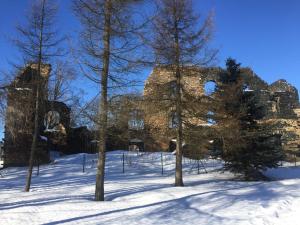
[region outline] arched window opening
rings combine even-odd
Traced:
[[[207,81],[204,85],[204,92],[206,96],[209,96],[213,94],[216,90],[216,88],[217,86],[215,81]]]
[[[60,121],[60,114],[56,111],[50,111],[45,115],[44,120],[45,131],[46,130],[51,130],[55,129],[56,126],[59,125]]]
[[[207,125],[211,126],[216,124],[215,115],[215,113],[211,111],[210,110],[207,114]]]
[[[249,84],[244,84],[243,87],[243,91],[245,92],[249,92],[253,91],[253,88],[252,90]]]
[[[141,140],[137,138],[133,138],[135,139],[131,139],[129,142],[129,146],[128,147],[129,151],[138,152],[143,151],[144,149],[144,142]]]

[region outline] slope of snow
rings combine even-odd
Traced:
[[[280,225],[299,224],[300,218],[300,167],[287,167],[265,172],[275,181],[267,182],[242,182],[234,181],[232,175],[228,173],[221,173],[216,170],[222,166],[220,162],[212,160],[207,160],[203,162],[208,172],[207,174],[201,166],[198,174],[198,162],[184,159],[184,177],[185,187],[174,187],[174,155],[167,153],[158,153],[137,155],[125,153],[125,174],[122,173],[122,165],[123,151],[107,153],[107,159],[105,193],[105,202],[93,202],[96,164],[96,155],[87,155],[81,154],[58,158],[50,165],[41,166],[39,176],[33,175],[31,192],[27,193],[22,191],[25,182],[26,172],[25,168],[12,168],[1,170],[3,176],[0,180],[0,224],[31,224],[102,224],[128,224],[132,225],[151,224],[207,224],[211,225],[228,224],[276,224]],[[82,170],[82,161],[86,158],[86,166],[84,174]],[[163,156],[163,176],[161,173],[162,169],[161,158]]]

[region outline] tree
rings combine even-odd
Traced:
[[[263,123],[257,122],[265,116],[265,110],[264,106],[260,104],[259,95],[253,90],[247,90],[240,69],[240,64],[236,63],[234,59],[228,59],[226,63],[227,68],[226,72],[222,74],[218,92],[219,93],[218,100],[220,104],[218,120],[218,123],[222,139],[223,149],[221,155],[225,162],[225,169],[229,170],[235,173],[243,174],[244,178],[248,180],[264,178],[260,171],[273,167],[277,167],[280,160],[282,160],[284,155],[281,146],[280,136],[270,133],[271,127]]]
[[[82,110],[82,104],[84,101],[84,90],[79,87],[75,83],[77,76],[77,72],[74,66],[72,66],[70,62],[66,61],[58,60],[53,63],[53,68],[49,78],[48,89],[48,99],[51,101],[58,101],[63,102],[68,105],[71,110],[71,126],[76,126],[85,124],[86,126],[86,121],[83,121],[83,117],[81,112]]]
[[[61,101],[66,103],[70,103],[73,101],[74,93],[74,87],[72,87],[72,83],[76,78],[76,72],[74,68],[70,65],[70,63],[62,61],[56,61],[54,67],[53,71],[50,76],[49,80],[49,84],[48,99],[52,101]]]
[[[142,1],[134,0],[74,0],[74,10],[84,28],[81,34],[81,52],[82,53],[81,64],[90,72],[84,74],[90,79],[98,84],[101,91],[98,109],[99,119],[99,156],[97,168],[95,195],[95,201],[104,201],[105,154],[107,138],[108,108],[108,92],[109,88],[124,86],[130,84],[132,80],[128,79],[123,75],[134,72],[139,58],[138,51],[140,44],[135,36],[135,32],[143,25],[137,25],[134,21],[134,13],[133,8],[136,4]]]
[[[26,63],[30,62],[36,64],[37,75],[35,77],[35,98],[34,121],[34,129],[28,171],[25,189],[27,193],[30,189],[32,172],[37,148],[37,141],[39,133],[39,127],[41,104],[40,100],[45,99],[46,95],[45,90],[47,90],[43,79],[41,79],[42,71],[44,69],[44,65],[49,62],[52,57],[59,56],[62,54],[62,49],[58,46],[64,38],[58,38],[57,34],[58,32],[54,28],[54,24],[57,11],[57,8],[53,1],[45,0],[36,0],[32,6],[26,25],[17,26],[17,31],[19,35],[18,39],[14,40],[14,42],[22,54],[23,58]]]
[[[5,93],[6,86],[4,83],[3,85],[1,81],[0,84],[0,121],[3,122],[5,117],[5,108],[6,108],[5,106],[6,92]]]
[[[15,74],[15,71],[11,72],[4,71],[0,71],[0,77],[1,75],[0,84],[0,122],[1,125],[2,123],[4,128],[5,120],[6,111],[7,103],[7,88],[8,88],[10,83],[12,82],[14,78],[13,74]]]
[[[5,95],[5,91],[1,90],[0,91],[0,124],[4,124],[5,112],[5,107],[6,109],[5,104],[5,97],[6,99]]]
[[[189,74],[184,73],[185,67],[200,66],[207,65],[215,57],[215,52],[207,50],[207,45],[211,37],[212,20],[212,16],[210,15],[205,19],[202,25],[199,22],[199,16],[194,14],[192,1],[188,0],[161,0],[157,2],[157,14],[154,18],[153,23],[153,28],[151,32],[154,34],[153,41],[150,41],[152,47],[155,55],[155,63],[159,66],[165,66],[169,68],[175,78],[174,87],[174,97],[171,104],[175,108],[174,113],[176,116],[176,163],[175,186],[183,186],[182,171],[182,156],[183,152],[182,148],[183,142],[183,95],[182,97],[183,90],[182,77]]]

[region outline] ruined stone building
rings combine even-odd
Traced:
[[[107,147],[108,150],[118,150],[122,149],[154,151],[166,150],[164,151],[174,150],[176,143],[176,128],[177,122],[174,104],[175,92],[175,77],[171,69],[167,67],[155,67],[145,82],[143,97],[135,95],[116,98],[110,107]],[[37,74],[36,64],[31,64],[21,71],[7,89],[7,107],[5,125],[4,150],[4,166],[23,166],[28,164],[33,131],[35,93],[36,85],[34,81]],[[86,127],[71,128],[70,123],[70,108],[62,102],[48,100],[47,91],[48,81],[51,70],[50,65],[43,65],[41,77],[43,87],[45,91],[40,100],[42,106],[40,113],[38,148],[37,163],[44,163],[49,162],[49,150],[55,150],[67,154],[82,152],[92,153],[97,151],[97,132],[92,132]],[[283,79],[269,85],[258,76],[250,68],[242,68],[242,75],[246,86],[244,91],[253,91],[258,95],[261,102],[267,110],[265,117],[261,122],[274,125],[272,133],[281,135],[281,141],[286,152],[299,150],[300,140],[300,110],[298,90]],[[214,94],[214,85],[207,91],[207,85],[212,83],[218,86],[220,74],[224,72],[223,69],[215,67],[207,68],[186,67],[182,70],[184,75],[182,81],[185,91],[184,95],[186,99],[183,115],[187,124],[201,128],[199,134],[206,136],[188,141],[189,135],[186,135],[184,141],[190,143],[196,143],[193,147],[198,151],[209,147],[201,145],[201,138],[209,140],[214,138],[213,127],[219,125],[213,122],[213,112],[209,109],[212,105],[210,99]],[[193,99],[201,99],[201,108],[188,98]],[[199,114],[206,116],[200,117],[194,113],[198,110],[202,110]],[[188,109],[197,107],[193,112]]]
[[[284,80],[279,80],[269,85],[264,81],[249,68],[242,68],[242,75],[246,86],[244,91],[254,91],[259,97],[261,104],[265,106],[266,110],[265,118],[260,122],[273,124],[274,126],[272,133],[281,135],[281,139],[284,151],[294,151],[299,150],[300,142],[300,108],[298,90],[294,87]],[[153,110],[149,115],[145,114],[145,128],[147,133],[147,137],[144,141],[147,148],[159,150],[160,149],[167,150],[174,149],[176,138],[174,124],[176,127],[176,115],[174,115],[174,109],[172,105],[168,106],[168,100],[174,95],[175,77],[169,67],[156,67],[152,72],[146,81],[144,91],[144,97],[149,100],[146,103],[147,112]],[[209,95],[214,93],[206,93],[206,85],[212,82],[218,85],[220,75],[222,72],[222,68],[194,68],[188,67],[183,69],[183,76],[182,81],[185,91],[190,95],[194,97]],[[210,121],[209,116],[199,120],[194,119],[192,114],[188,112],[183,112],[183,116],[196,125],[203,127],[205,132],[209,131],[211,125],[218,126]],[[204,108],[202,114],[207,115],[211,113],[208,107]],[[165,110],[155,111],[155,108],[161,108],[160,104],[166,105]],[[193,107],[193,102],[186,102],[188,107]],[[150,98],[155,98],[152,103]]]
[[[172,69],[165,67],[155,67],[145,83],[144,93],[146,113],[145,114],[145,127],[147,130],[147,139],[145,140],[145,144],[148,148],[156,150],[162,149],[165,150],[175,150],[176,140],[176,132],[177,120],[174,101],[175,96],[176,80]],[[193,68],[187,67],[182,70],[187,75],[182,77],[182,84],[186,93],[182,93],[186,96],[189,95],[195,100],[205,94],[204,83],[212,81],[217,82],[218,75],[220,72],[220,68],[207,68],[203,69],[192,67]],[[200,119],[196,116],[192,115],[192,112],[185,110],[182,115],[192,124],[203,126],[203,132],[209,133],[210,127],[205,118]],[[185,101],[185,109],[192,108],[195,106],[194,102]],[[205,115],[210,113],[209,107],[203,107],[200,109],[206,111],[201,113]],[[209,101],[202,103],[209,105]]]
[[[28,162],[30,154],[30,149],[32,140],[32,136],[34,128],[34,113],[36,96],[35,94],[37,86],[35,82],[37,74],[37,69],[35,64],[33,64],[28,66],[19,73],[7,89],[8,90],[7,99],[7,106],[5,122],[4,147],[4,166],[19,166],[26,165]],[[39,138],[37,143],[38,157],[41,162],[49,162],[49,157],[47,151],[47,143],[41,138]],[[41,70],[40,85],[47,85],[49,76],[51,69],[50,65],[44,65]],[[41,110],[39,126],[40,131],[42,128],[42,118],[45,111]],[[46,101],[47,95],[44,93],[39,100],[42,104]]]
[[[7,106],[5,122],[4,147],[4,166],[24,166],[28,164],[29,160],[32,137],[34,129],[34,114],[36,95],[35,96],[37,86],[35,79],[38,74],[36,64],[30,64],[20,71],[14,80],[7,88]],[[51,70],[51,65],[43,65],[39,85],[42,85],[41,89],[44,90],[39,100],[40,101],[39,132],[37,147],[36,163],[46,163],[50,161],[49,150],[55,150],[68,154],[78,151],[88,151],[88,145],[91,138],[87,134],[83,135],[81,131],[84,128],[70,128],[70,108],[62,102],[54,101],[49,101],[47,91],[49,77]]]

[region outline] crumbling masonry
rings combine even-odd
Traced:
[[[295,87],[291,85],[285,80],[279,80],[269,85],[264,81],[249,68],[241,68],[244,81],[247,86],[245,91],[254,91],[258,95],[261,102],[266,108],[266,113],[265,118],[260,122],[266,123],[270,123],[275,127],[272,133],[277,134],[281,134],[281,138],[283,149],[287,152],[299,150],[300,142],[300,109],[298,91]],[[171,109],[153,113],[149,115],[145,115],[145,126],[148,130],[148,137],[145,141],[146,146],[151,149],[161,150],[159,149],[167,150],[172,148],[172,141],[176,135],[170,124],[170,116]],[[183,70],[183,75],[182,82],[185,90],[195,97],[205,95],[205,83],[212,81],[218,84],[220,75],[223,72],[221,68],[190,68],[188,67]],[[169,67],[155,67],[145,83],[144,96],[147,100],[159,92],[159,99],[161,100],[172,94],[172,85],[175,81],[175,77]],[[146,107],[151,108],[156,107],[158,101],[148,101]],[[162,130],[165,135],[158,135]]]
[[[123,149],[136,149],[151,151],[174,150],[176,133],[174,127],[176,120],[172,104],[168,105],[174,96],[174,87],[175,77],[171,69],[167,67],[155,67],[145,83],[144,96],[138,101],[134,100],[132,110],[128,116],[128,140],[116,141],[114,135],[108,137],[108,150]],[[33,131],[34,108],[36,84],[34,82],[37,71],[36,64],[31,64],[21,71],[8,88],[7,108],[5,126],[4,151],[4,166],[23,166],[28,164]],[[51,69],[50,65],[43,65],[40,79],[45,91],[40,100],[42,105],[39,126],[40,133],[37,148],[37,163],[49,163],[49,149],[60,151],[67,154],[82,152],[90,152],[95,151],[95,135],[85,127],[75,128],[70,128],[70,110],[63,102],[47,101],[47,92],[48,80]],[[294,152],[299,150],[300,140],[300,110],[298,90],[284,80],[279,80],[269,85],[258,76],[250,68],[242,68],[242,74],[246,86],[245,91],[253,91],[258,95],[261,102],[267,110],[266,117],[260,122],[273,124],[274,130],[270,131],[275,134],[280,134],[283,148],[286,152]],[[186,92],[194,98],[207,95],[205,85],[212,80],[218,86],[220,74],[224,72],[222,68],[205,68],[185,67],[183,71],[182,83]],[[217,124],[208,124],[207,120],[196,119],[186,111],[185,116],[189,122],[203,126],[203,132],[209,136],[210,126],[217,126]],[[164,105],[166,110],[156,110]],[[204,113],[209,114],[209,109],[205,109]],[[192,102],[187,104],[193,106]],[[201,150],[203,146],[198,146]]]
[[[5,122],[4,149],[4,166],[24,166],[28,165],[34,127],[34,114],[36,95],[35,96],[37,85],[34,79],[38,76],[36,64],[30,64],[25,67],[16,77],[14,81],[7,88],[7,108]],[[87,152],[90,150],[89,145],[92,139],[91,132],[86,129],[86,127],[70,128],[70,108],[62,102],[54,101],[49,101],[47,91],[49,75],[51,71],[51,65],[43,65],[42,68],[39,85],[42,85],[41,89],[44,90],[40,98],[39,133],[35,160],[35,164],[49,163],[50,159],[49,150],[55,150],[67,154],[82,152]]]

